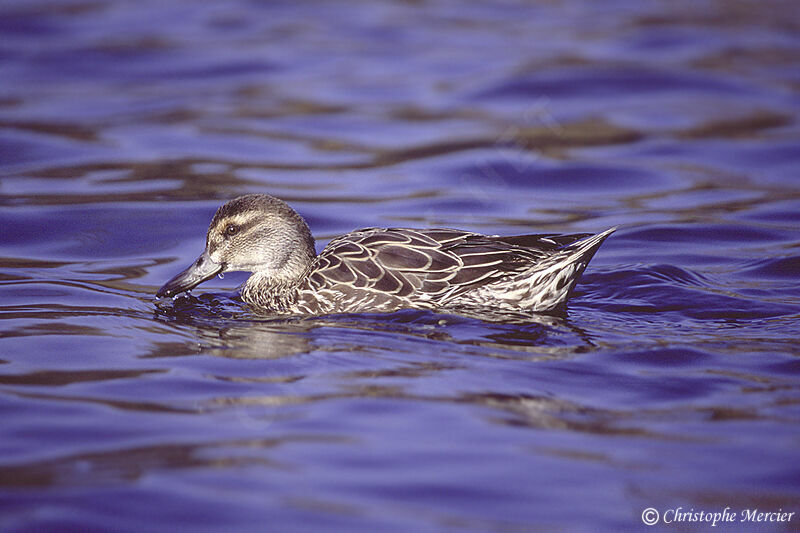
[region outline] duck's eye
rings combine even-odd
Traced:
[[[224,231],[226,235],[230,236],[234,235],[238,232],[240,228],[236,225],[234,224],[230,224],[226,226]]]

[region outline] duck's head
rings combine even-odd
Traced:
[[[170,280],[157,293],[157,297],[172,296],[188,290],[220,273],[231,271],[247,271],[257,273],[276,282],[290,282],[301,277],[315,256],[313,236],[303,218],[283,201],[268,195],[250,194],[231,200],[218,209],[208,228],[205,251],[193,264]]]

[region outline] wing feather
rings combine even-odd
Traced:
[[[527,270],[557,249],[583,238],[585,234],[563,235],[525,235],[506,237],[490,236],[450,229],[438,229],[368,228],[333,239],[317,258],[308,279],[310,286],[317,290],[328,289],[342,292],[367,291],[373,299],[398,299],[416,293],[417,297],[435,299],[448,299],[479,284],[489,283]]]

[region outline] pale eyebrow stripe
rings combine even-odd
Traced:
[[[230,224],[238,226],[239,230],[242,231],[249,229],[259,223],[259,218],[254,216],[246,217],[239,216],[237,217],[230,217],[219,222],[216,229],[218,233],[223,234],[226,227]]]

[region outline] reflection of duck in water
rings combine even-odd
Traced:
[[[373,228],[356,231],[332,240],[318,256],[315,252],[314,240],[305,221],[283,201],[267,195],[251,194],[234,199],[219,208],[209,226],[205,251],[191,266],[166,283],[158,292],[158,296],[171,296],[190,289],[217,274],[228,271],[248,271],[253,273],[242,287],[242,299],[259,310],[279,314],[319,315],[332,313],[385,312],[413,308],[483,317],[552,311],[563,307],[577,280],[603,241],[615,228],[598,234],[489,236],[452,229]]]

